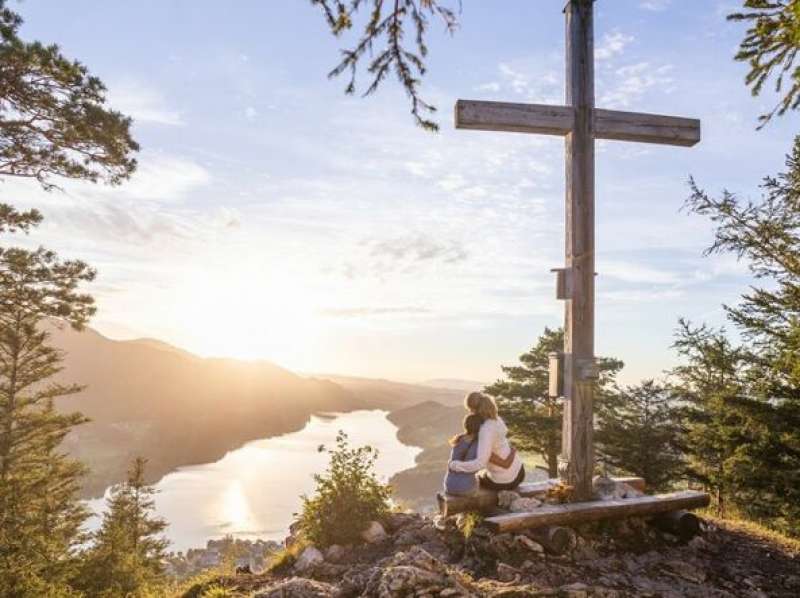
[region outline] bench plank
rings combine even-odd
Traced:
[[[477,493],[466,496],[451,495],[442,493],[436,495],[440,514],[444,517],[464,512],[473,511],[483,512],[492,510],[498,506],[497,492],[480,488]],[[543,481],[523,483],[513,491],[525,497],[543,498],[549,489],[559,484],[559,480],[551,479]],[[638,477],[621,477],[612,479],[616,484],[625,484],[641,492],[645,492],[645,479]]]
[[[533,511],[500,515],[486,518],[484,522],[492,531],[502,533],[555,525],[572,525],[599,520],[651,515],[681,510],[705,507],[710,503],[710,497],[707,493],[694,491],[683,491],[674,493],[634,498],[572,503],[557,505],[545,505]]]

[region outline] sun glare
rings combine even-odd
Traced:
[[[312,294],[301,282],[285,271],[257,266],[247,267],[241,266],[230,271],[214,270],[187,277],[175,294],[173,313],[174,323],[187,348],[204,356],[218,356],[249,360],[266,359],[294,368],[303,367],[313,349],[317,335],[318,323],[315,318],[316,310],[310,299]]]

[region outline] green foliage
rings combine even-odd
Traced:
[[[519,450],[540,454],[546,461],[550,477],[557,477],[558,456],[561,448],[562,405],[560,400],[549,397],[549,353],[564,351],[564,334],[562,329],[553,330],[546,328],[534,347],[519,357],[520,366],[502,366],[506,378],[486,387],[483,391],[495,398],[514,443]],[[597,401],[601,402],[611,391],[616,373],[624,366],[621,361],[609,358],[598,358],[601,375],[597,389]]]
[[[114,597],[118,596],[147,597],[159,592],[165,581],[163,566],[166,556],[165,552],[168,542],[161,535],[167,526],[165,521],[153,516],[155,489],[145,482],[145,460],[137,457],[130,468],[127,481],[113,489],[101,526],[92,536],[94,543],[84,556],[85,562],[76,585],[89,597]]]
[[[286,572],[292,567],[303,550],[308,546],[308,542],[301,538],[289,546],[281,549],[272,554],[267,565],[267,570],[271,572],[280,573]]]
[[[800,106],[800,67],[794,66],[800,44],[800,0],[745,0],[743,5],[744,11],[734,13],[728,16],[728,20],[749,22],[750,25],[734,59],[749,63],[750,69],[746,77],[746,82],[755,97],[760,94],[765,84],[771,77],[775,76],[775,91],[784,95],[775,108],[759,118],[762,127],[776,114],[781,115]],[[789,79],[787,89],[783,88],[787,78]]]
[[[729,318],[737,327],[747,344],[741,366],[727,376],[735,375],[740,389],[735,398],[737,418],[730,422],[735,452],[729,463],[736,466],[731,475],[736,475],[742,511],[776,528],[798,534],[800,529],[800,393],[800,246],[800,136],[786,162],[786,171],[774,177],[766,177],[762,185],[763,194],[760,201],[743,201],[725,190],[720,198],[711,197],[692,183],[692,194],[687,203],[689,209],[710,219],[716,226],[715,237],[707,253],[732,253],[746,262],[759,284],[753,285],[736,306],[725,306]],[[729,411],[728,405],[719,404],[716,410]],[[708,345],[699,339],[693,344],[701,348]],[[733,391],[722,393],[732,397]],[[748,439],[740,442],[741,434]]]
[[[315,494],[311,497],[304,496],[302,512],[300,518],[300,527],[305,538],[318,547],[326,547],[333,544],[346,544],[358,542],[361,534],[371,521],[381,519],[389,512],[390,506],[391,489],[376,478],[373,469],[378,454],[376,449],[369,446],[351,448],[346,434],[340,431],[337,436],[335,449],[330,453],[330,462],[326,472],[314,476],[316,484]]]
[[[52,187],[51,176],[57,176],[116,184],[129,177],[137,163],[128,156],[139,148],[129,133],[131,119],[105,107],[105,88],[99,79],[90,75],[84,65],[66,58],[55,45],[46,46],[38,42],[24,42],[17,35],[22,19],[7,7],[7,0],[0,0],[0,92],[0,175],[28,177],[34,178],[47,188]]]
[[[458,527],[465,539],[470,538],[475,529],[480,526],[484,519],[483,515],[478,512],[467,512],[460,515],[458,519]]]
[[[77,565],[75,552],[82,539],[80,528],[87,514],[78,496],[83,467],[60,451],[61,440],[76,426],[86,421],[79,413],[65,414],[55,411],[55,400],[77,392],[81,387],[58,383],[52,380],[61,370],[62,354],[48,344],[47,322],[55,322],[81,328],[94,311],[92,298],[78,291],[79,284],[93,279],[95,273],[80,261],[60,261],[54,253],[41,248],[33,250],[0,247],[0,422],[0,586],[13,596],[68,596],[72,593],[67,584]],[[0,231],[28,230],[38,224],[42,218],[35,212],[20,213],[0,205]]]
[[[684,466],[680,444],[680,419],[671,391],[663,385],[656,384],[653,380],[646,380],[638,385],[625,387],[617,393],[609,394],[606,401],[600,403],[598,411],[599,425],[595,435],[600,461],[615,470],[645,478],[648,488],[665,491],[682,475]]]
[[[331,31],[336,37],[354,28],[354,18],[360,9],[364,8],[369,14],[359,38],[354,47],[343,50],[341,62],[329,73],[329,77],[335,77],[349,71],[350,79],[345,92],[349,94],[355,93],[359,62],[368,54],[369,58],[368,72],[372,80],[363,95],[369,95],[375,92],[387,76],[393,72],[411,100],[411,112],[417,124],[428,130],[435,131],[440,127],[424,115],[435,112],[436,108],[421,98],[419,94],[420,79],[426,72],[425,60],[428,53],[425,38],[431,17],[440,19],[449,33],[453,33],[458,25],[456,11],[441,0],[399,0],[389,4],[381,0],[311,0],[312,5],[320,7]],[[413,29],[413,44],[406,44],[404,40],[408,28]]]
[[[217,585],[213,585],[206,589],[201,596],[201,598],[228,598],[237,595],[231,590],[222,586]]]

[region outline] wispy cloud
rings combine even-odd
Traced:
[[[663,285],[677,284],[681,279],[680,275],[676,272],[659,269],[631,262],[605,261],[602,265],[602,273],[619,281],[631,283],[641,283]]]
[[[454,241],[446,242],[433,239],[424,235],[419,236],[395,238],[372,243],[370,255],[379,258],[388,258],[393,261],[407,263],[431,261],[441,261],[447,263],[453,263],[464,261],[468,256],[467,252],[460,243]]]
[[[396,307],[363,307],[341,308],[331,308],[320,310],[321,315],[337,318],[354,318],[383,316],[410,315],[412,316],[432,313],[430,309],[422,307],[404,306]]]
[[[181,112],[167,107],[167,102],[160,92],[147,86],[140,81],[124,80],[109,86],[109,102],[112,107],[133,118],[135,122],[150,123],[173,126],[180,126],[185,124]]]
[[[607,60],[620,55],[624,52],[625,48],[635,40],[633,36],[625,34],[619,31],[615,31],[610,33],[606,33],[597,47],[595,51],[595,56],[596,60],[601,61]]]
[[[667,9],[671,5],[672,0],[642,0],[639,4],[640,8],[646,10],[655,12],[659,12]]]
[[[612,108],[626,108],[642,97],[649,91],[656,89],[664,93],[669,93],[672,89],[674,80],[671,74],[673,70],[672,65],[655,66],[645,61],[615,69],[613,73],[613,79],[610,83],[611,90],[602,95],[602,106]]]
[[[86,184],[78,185],[83,191],[95,194],[108,194],[121,195],[140,200],[179,201],[191,192],[211,182],[211,176],[207,169],[195,161],[185,157],[159,152],[143,152],[139,157],[139,167],[130,180],[120,188],[105,187]]]

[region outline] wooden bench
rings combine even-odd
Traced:
[[[490,512],[497,508],[498,504],[497,492],[480,488],[477,493],[466,496],[460,496],[441,493],[437,494],[437,501],[440,514],[444,517],[469,511]],[[550,489],[558,485],[560,481],[552,479],[538,482],[523,483],[513,491],[524,497],[531,497],[542,499]],[[645,482],[643,478],[637,477],[621,477],[612,479],[617,484],[624,484],[633,488],[640,492],[645,492]]]
[[[570,526],[595,521],[618,518],[662,515],[687,509],[706,507],[710,502],[710,497],[707,493],[695,491],[683,491],[674,493],[623,499],[604,500],[554,505],[544,505],[528,512],[503,514],[486,518],[484,522],[492,531],[501,533],[561,525]]]

